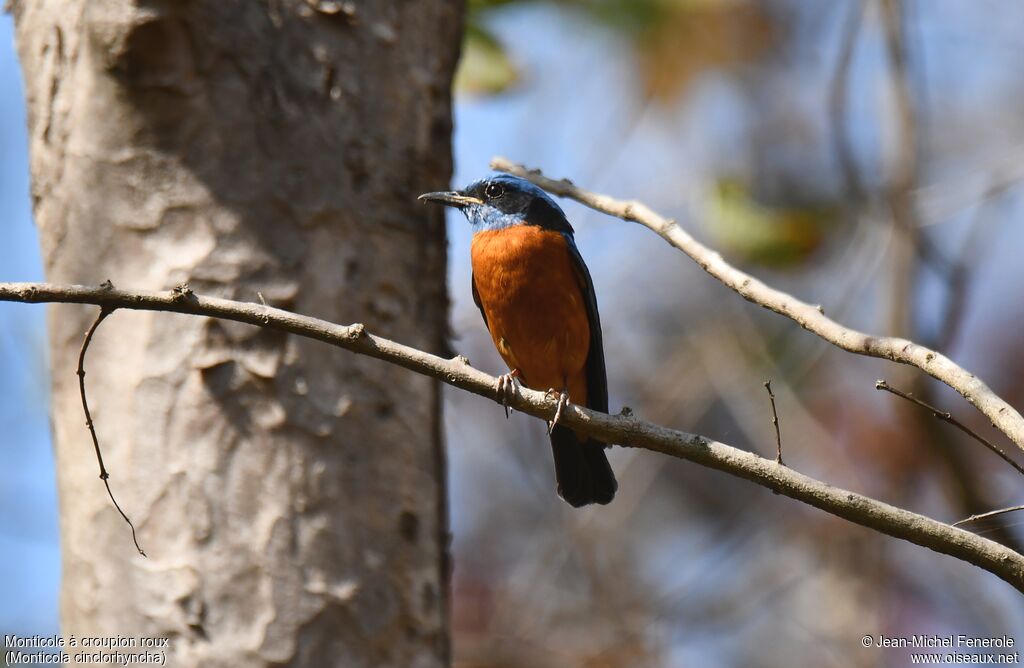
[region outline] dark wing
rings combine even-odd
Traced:
[[[608,394],[601,325],[592,278],[571,234],[563,232],[586,306],[590,332],[590,343],[586,366],[587,389],[588,397],[587,407],[608,413]]]
[[[486,313],[484,311],[478,291],[475,282],[475,275],[471,274],[471,281],[472,297],[482,316],[486,327],[489,329]]]

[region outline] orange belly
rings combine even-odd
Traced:
[[[500,354],[510,369],[519,370],[523,384],[533,389],[568,390],[572,402],[583,405],[587,404],[585,367],[589,350],[590,332],[586,306],[565,240],[560,233],[529,225],[518,225],[502,230],[480,232],[473,237],[471,251],[474,280],[491,336]]]

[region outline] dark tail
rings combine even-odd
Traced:
[[[578,440],[575,431],[561,426],[555,426],[550,437],[554,458],[555,470],[558,492],[564,500],[574,507],[579,507],[594,503],[607,504],[613,499],[617,489],[617,483],[604,451],[604,444],[593,440],[582,442]]]

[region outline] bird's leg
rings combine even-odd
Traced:
[[[552,388],[546,391],[546,396],[550,398],[557,398],[558,402],[555,414],[553,418],[549,423],[548,428],[548,434],[550,435],[554,428],[558,423],[561,417],[563,409],[569,402],[569,393],[564,388],[560,393]]]
[[[505,410],[507,420],[510,415],[510,410],[509,403],[515,396],[521,383],[519,382],[520,373],[518,369],[514,369],[510,373],[504,374],[498,377],[496,391],[498,396],[502,401],[503,406]]]

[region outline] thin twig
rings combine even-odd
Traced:
[[[1024,557],[1006,546],[924,516],[821,482],[757,455],[699,435],[675,430],[641,420],[630,414],[610,415],[570,404],[564,407],[560,421],[568,428],[602,442],[646,449],[689,461],[742,478],[865,527],[964,560],[994,574],[1024,593]],[[232,320],[310,338],[391,363],[497,402],[494,390],[497,379],[467,364],[463,357],[447,359],[368,333],[362,324],[344,326],[270,307],[192,294],[184,298],[174,292],[131,291],[112,288],[55,285],[39,283],[0,283],[0,301],[86,303],[103,307],[183,313]],[[541,392],[522,387],[508,402],[515,410],[546,420],[552,420],[559,402]]]
[[[776,408],[775,397],[771,387],[771,380],[767,379],[763,384],[769,396],[772,413],[772,417],[771,421],[775,430],[777,445],[776,463],[784,466],[782,455],[782,445],[779,421]]]
[[[139,544],[134,525],[118,503],[112,492],[109,481],[109,474],[104,464],[97,435],[88,404],[85,383],[85,371],[84,364],[85,356],[94,334],[103,320],[113,312],[116,308],[104,305],[85,335],[80,351],[78,359],[77,373],[83,410],[86,418],[86,424],[91,436],[100,472],[99,476],[105,486],[112,503],[130,528],[134,544],[140,555],[147,556]]]
[[[806,303],[787,293],[773,288],[727,263],[720,254],[701,244],[673,220],[663,217],[639,201],[624,201],[576,187],[570,180],[556,180],[546,177],[538,170],[532,170],[497,156],[490,162],[493,169],[517,175],[560,197],[567,197],[593,209],[649,228],[692,259],[710,275],[749,301],[791,319],[803,328],[838,347],[851,353],[890,360],[918,368],[957,391],[1024,451],[1024,416],[989,388],[983,381],[942,354],[904,338],[869,335],[845,326],[828,317],[819,306]]]
[[[988,518],[1012,512],[1024,510],[1024,505],[1017,505],[970,516],[953,523],[950,525],[955,527],[970,522]]]
[[[911,393],[904,392],[890,385],[884,379],[878,379],[875,385],[876,389],[883,390],[909,401],[931,412],[934,417],[950,424],[985,446],[1004,460],[1024,476],[1024,468],[1012,459],[997,446],[952,416],[950,412],[941,410],[934,406],[916,397]]]

